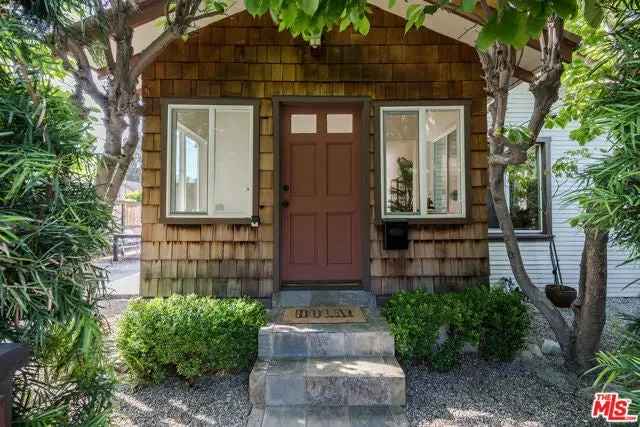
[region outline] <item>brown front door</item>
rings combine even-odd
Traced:
[[[360,105],[315,104],[300,106],[286,106],[282,109],[281,122],[281,235],[281,276],[283,282],[349,282],[361,280],[361,200],[360,121]]]

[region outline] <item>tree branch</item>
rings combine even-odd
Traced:
[[[151,42],[142,52],[135,56],[134,61],[129,74],[129,78],[133,80],[137,78],[145,69],[149,65],[158,57],[167,46],[180,37],[180,35],[175,33],[171,28],[166,28],[164,32]]]
[[[534,109],[528,127],[530,138],[528,142],[529,147],[535,144],[542,128],[545,120],[553,105],[558,99],[558,95],[561,83],[561,77],[563,70],[562,62],[560,54],[561,45],[561,41],[563,37],[563,21],[558,17],[550,17],[540,38],[541,42],[541,47],[542,65],[530,86],[530,90],[534,97]]]
[[[157,58],[167,46],[184,35],[191,24],[200,20],[217,16],[222,15],[222,12],[213,12],[203,13],[196,16],[195,14],[199,5],[199,1],[188,0],[178,1],[174,14],[173,21],[169,18],[171,14],[167,8],[166,15],[168,24],[166,29],[141,52],[135,57],[135,61],[129,74],[130,79],[136,79],[144,70],[149,65]]]
[[[81,86],[84,92],[88,94],[103,110],[107,108],[108,100],[105,94],[102,93],[98,88],[92,74],[92,69],[86,54],[82,46],[78,45],[73,39],[67,38],[65,42],[67,48],[74,58],[77,64],[77,69],[73,71],[74,74],[78,82]]]

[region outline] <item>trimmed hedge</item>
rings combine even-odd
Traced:
[[[239,370],[249,368],[253,363],[257,355],[259,328],[267,323],[266,309],[259,302],[247,299],[219,299],[204,297],[175,295],[165,299],[156,298],[149,300],[138,299],[131,301],[118,325],[116,344],[120,355],[135,380],[159,382],[172,372],[189,380],[210,372],[221,370]]]
[[[466,290],[460,293],[432,294],[421,290],[397,293],[383,307],[382,313],[388,322],[395,339],[396,355],[405,362],[429,363],[435,370],[448,371],[457,365],[464,343],[478,346],[479,353],[484,359],[511,360],[524,346],[530,324],[528,313],[519,292],[508,293],[500,289],[491,289],[487,287],[479,287]],[[437,342],[442,328],[447,331],[444,342]]]

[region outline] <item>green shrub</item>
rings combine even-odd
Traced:
[[[430,363],[434,369],[442,371],[449,370],[456,366],[464,343],[478,345],[480,353],[484,358],[506,360],[513,358],[516,352],[522,348],[528,331],[529,321],[528,315],[519,293],[507,293],[502,290],[480,287],[465,290],[459,293],[433,294],[420,290],[395,294],[383,307],[382,313],[389,323],[391,331],[395,338],[396,352],[399,358],[406,362],[423,362]],[[446,331],[446,337],[443,343],[437,342],[441,331]]]
[[[530,320],[526,308],[522,302],[522,295],[518,292],[508,293],[497,290],[493,290],[487,294],[484,306],[482,320],[482,328],[478,347],[480,355],[486,359],[495,359],[505,361],[512,360],[518,351],[524,347],[530,324]]]
[[[167,299],[157,298],[149,300],[138,299],[131,302],[118,325],[116,343],[119,353],[135,380],[160,382],[168,373],[173,372],[190,380],[206,373],[219,370],[237,370],[249,368],[257,355],[257,338],[259,328],[266,324],[266,311],[260,303],[246,299],[217,299],[205,297],[175,295]]]
[[[432,367],[437,371],[442,372],[446,372],[451,370],[459,365],[459,358],[464,342],[460,336],[456,335],[449,335],[434,353],[431,362]]]

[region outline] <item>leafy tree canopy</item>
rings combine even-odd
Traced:
[[[611,240],[630,251],[629,261],[640,259],[640,136],[640,82],[638,75],[640,60],[640,0],[616,0],[605,6],[604,22],[601,27],[593,29],[582,20],[573,23],[573,27],[583,38],[583,43],[572,63],[568,65],[563,80],[565,88],[564,105],[555,118],[549,120],[549,124],[563,127],[574,121],[578,125],[569,135],[583,145],[598,136],[605,135],[610,145],[609,151],[597,154],[588,167],[579,174],[581,189],[570,197],[584,208],[581,214],[574,220],[574,224],[597,227],[610,232]]]
[[[479,48],[485,49],[498,41],[517,47],[522,47],[532,38],[538,37],[549,16],[554,14],[566,19],[576,16],[579,6],[583,8],[586,19],[592,25],[597,25],[602,18],[602,9],[597,0],[520,0],[489,2],[494,3],[495,9],[491,8],[484,0],[440,0],[411,4],[407,9],[405,31],[422,26],[429,16],[442,9],[454,12],[475,13],[484,19],[485,23],[477,42]],[[341,31],[351,26],[360,33],[366,35],[370,28],[369,18],[370,8],[366,0],[245,0],[246,7],[253,16],[260,16],[269,12],[281,31],[288,30],[295,36],[302,36],[306,41],[319,40],[320,34],[337,26]],[[389,6],[393,8],[398,0],[389,0]]]

